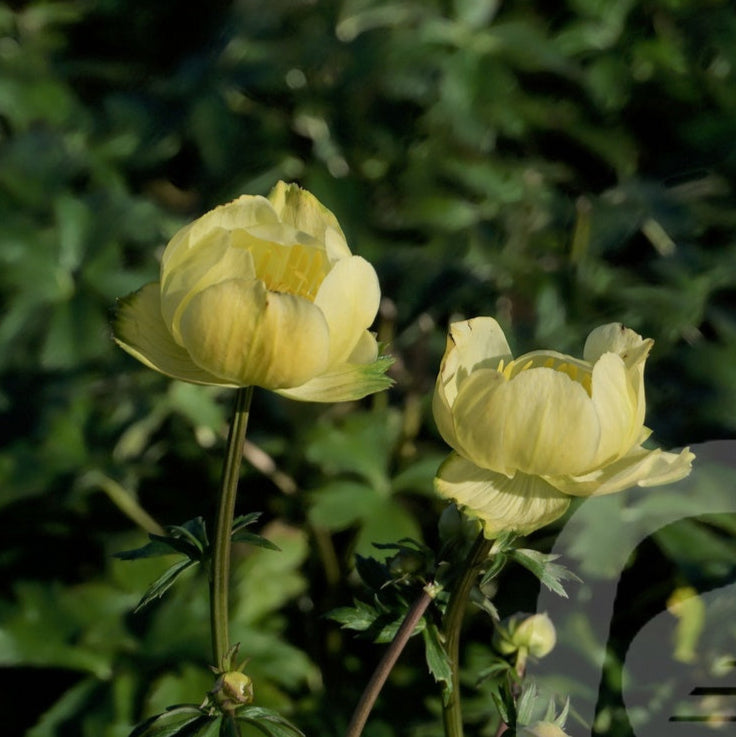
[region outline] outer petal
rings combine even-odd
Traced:
[[[181,333],[184,344],[193,360],[207,371],[239,385],[254,385],[269,389],[278,389],[299,386],[325,371],[329,342],[328,328],[321,311],[310,302],[292,295],[268,292],[261,281],[229,280],[204,290],[193,297],[181,316]]]
[[[463,383],[453,408],[460,450],[477,465],[511,476],[518,470],[533,475],[579,474],[591,468],[599,444],[600,426],[593,403],[583,387],[565,374],[549,368],[533,368],[521,372],[511,380],[494,380],[490,370],[477,370]]]
[[[551,522],[561,516],[568,508],[570,499],[541,478],[518,473],[512,478],[480,468],[453,452],[442,464],[435,479],[435,489],[442,497],[453,500],[471,516],[480,519],[486,537],[492,538],[505,531],[514,531],[527,534]]]
[[[605,353],[610,352],[618,354],[624,361],[628,367],[644,362],[653,344],[653,339],[644,339],[634,331],[625,327],[620,323],[611,323],[596,328],[588,335],[584,348],[584,359],[592,364],[596,361]]]
[[[659,449],[650,450],[637,446],[625,456],[603,468],[583,476],[573,477],[547,478],[549,482],[564,493],[577,496],[598,496],[618,492],[634,486],[652,486],[661,485],[677,481],[689,475],[695,455],[687,447],[678,454],[666,452]]]
[[[174,341],[166,326],[161,313],[159,283],[151,283],[118,302],[118,307],[113,323],[114,339],[124,350],[146,365],[173,378],[194,383],[227,386],[237,386],[237,384],[215,376],[207,372],[194,363],[187,352]]]
[[[452,408],[462,383],[475,368],[489,367],[495,370],[501,360],[509,361],[512,356],[503,331],[495,320],[489,317],[479,317],[466,321],[453,323],[450,327],[446,343],[446,347],[436,382],[433,400],[433,415],[441,435],[450,446],[457,448],[457,439]]]
[[[268,198],[282,222],[288,223],[298,230],[308,234],[326,245],[331,262],[351,255],[344,235],[336,218],[332,212],[321,204],[314,195],[294,184],[286,184],[280,180],[269,194]]]
[[[324,279],[317,294],[314,304],[322,311],[329,327],[330,337],[328,365],[336,365],[345,362],[355,348],[365,331],[374,321],[380,303],[380,288],[376,273],[372,265],[358,255],[338,260]]]
[[[232,248],[232,233],[216,227],[202,238],[198,248],[191,250],[180,259],[175,270],[162,269],[161,310],[164,318],[175,340],[181,344],[180,321],[181,315],[193,296],[207,288],[231,279],[239,279],[250,280],[256,278],[252,255],[245,248]]]
[[[278,216],[270,202],[266,198],[259,196],[244,195],[229,203],[216,207],[177,232],[168,243],[162,258],[162,281],[164,281],[169,270],[178,268],[181,260],[187,258],[189,251],[193,249],[199,250],[202,244],[214,230],[220,229],[226,231],[246,230],[254,226],[278,223]]]
[[[636,442],[643,423],[639,420],[638,397],[631,383],[625,364],[618,354],[606,353],[594,365],[592,379],[592,401],[596,411],[601,429],[600,441],[593,466],[601,466],[614,460],[625,454]]]
[[[351,401],[388,388],[393,384],[393,380],[384,374],[393,362],[393,358],[385,355],[372,362],[364,364],[342,364],[296,388],[276,390],[281,395],[291,399],[305,401],[328,402]]]

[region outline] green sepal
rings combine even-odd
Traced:
[[[304,737],[304,733],[294,725],[275,711],[263,707],[251,706],[246,706],[236,712],[233,718],[237,721],[246,723],[258,730],[268,737]]]
[[[510,557],[535,575],[545,587],[567,599],[567,594],[561,582],[565,579],[580,582],[582,580],[564,566],[551,562],[557,559],[559,555],[546,554],[530,549],[518,549],[511,552]]]
[[[138,612],[154,600],[161,598],[164,594],[173,584],[178,577],[186,570],[195,565],[197,561],[186,558],[174,564],[165,571],[147,590],[142,598],[135,607],[134,612]]]

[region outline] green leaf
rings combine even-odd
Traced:
[[[257,534],[249,532],[245,530],[242,530],[233,534],[232,541],[235,542],[245,543],[254,546],[264,548],[275,551],[279,551],[280,549],[277,545],[264,537]]]
[[[561,583],[564,579],[581,582],[580,578],[563,566],[550,562],[560,557],[556,555],[546,554],[530,549],[517,549],[510,553],[511,558],[529,570],[539,579],[541,583],[554,592],[563,597],[567,598],[567,594]]]
[[[294,725],[276,712],[262,707],[250,706],[239,710],[235,716],[236,720],[248,723],[270,737],[304,737],[304,733]]]
[[[166,591],[170,588],[181,573],[193,566],[196,562],[189,559],[185,559],[176,563],[169,568],[151,585],[135,608],[135,612],[139,611],[156,599],[161,598]]]
[[[174,737],[178,735],[191,734],[193,733],[183,731],[189,726],[195,725],[196,722],[207,718],[199,708],[192,705],[173,706],[162,714],[156,715],[143,722],[135,728],[128,737]]]
[[[168,542],[167,538],[160,536],[156,536],[149,543],[139,548],[113,553],[114,557],[124,560],[134,560],[176,554],[181,552]]]
[[[442,642],[441,634],[436,624],[432,623],[428,623],[422,633],[425,646],[425,655],[427,664],[430,672],[438,683],[444,683],[443,689],[447,695],[452,690],[452,674],[450,662]]]

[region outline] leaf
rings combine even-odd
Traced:
[[[261,512],[253,512],[245,515],[240,515],[233,520],[232,529],[233,534],[240,530],[253,524],[261,517]]]
[[[250,706],[239,710],[235,716],[235,720],[245,722],[251,725],[270,737],[304,737],[304,733],[294,725],[276,712],[262,707]]]
[[[358,631],[364,631],[370,628],[376,619],[378,614],[374,608],[356,599],[355,607],[343,607],[337,608],[327,613],[327,617],[341,624],[342,628]]]
[[[280,551],[280,548],[275,544],[266,538],[255,533],[252,533],[245,530],[242,530],[232,535],[232,541],[235,542],[245,543],[254,546],[276,551]]]
[[[170,555],[182,552],[169,543],[167,538],[161,536],[157,536],[153,540],[140,548],[113,553],[114,557],[124,560],[132,560]]]
[[[205,716],[199,708],[192,705],[173,706],[162,714],[156,715],[146,720],[139,725],[130,733],[129,737],[173,737],[182,733],[186,727],[193,724]]]
[[[138,612],[154,600],[162,597],[165,592],[170,588],[181,573],[193,566],[196,562],[189,559],[185,559],[173,565],[169,568],[151,585],[133,611]]]
[[[539,579],[541,583],[554,592],[563,597],[567,598],[567,594],[561,583],[564,579],[581,582],[580,578],[563,566],[551,562],[560,556],[552,555],[529,549],[516,549],[510,555],[514,560],[529,570]]]
[[[427,664],[430,672],[438,683],[444,683],[443,690],[446,696],[452,691],[452,672],[450,662],[442,642],[441,635],[436,624],[432,623],[428,623],[422,633],[425,646],[425,655]]]

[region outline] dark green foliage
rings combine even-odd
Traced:
[[[232,628],[256,687],[256,708],[274,708],[311,734],[340,735],[377,656],[323,616],[365,594],[353,572],[357,556],[394,554],[371,546],[411,536],[438,551],[437,519],[443,507],[430,491],[434,471],[446,452],[431,421],[430,398],[450,319],[491,313],[502,323],[516,352],[547,347],[578,354],[589,329],[619,319],[656,342],[647,370],[648,419],[656,440],[668,447],[732,436],[736,427],[736,19],[727,0],[568,0],[553,8],[540,0],[322,0],[238,0],[200,4],[195,13],[180,3],[113,0],[0,3],[0,663],[10,675],[5,701],[21,705],[33,681],[34,709],[6,714],[5,732],[36,737],[118,737],[173,703],[199,703],[211,686],[205,575],[194,569],[142,614],[130,613],[153,580],[170,584],[164,560],[113,560],[125,548],[183,554],[182,570],[206,549],[194,530],[164,526],[213,514],[230,394],[165,380],[113,346],[107,321],[117,299],[156,279],[161,248],[177,229],[203,211],[242,193],[266,193],[278,178],[299,181],[335,211],[354,250],[376,264],[385,300],[376,329],[394,357],[395,389],[359,404],[311,407],[256,393],[236,536]],[[628,563],[625,591],[630,612],[616,625],[601,698],[601,730],[624,735],[628,726],[616,697],[625,644],[675,587],[716,588],[734,579],[733,473],[729,469],[697,476],[681,507],[690,518],[659,530]],[[586,580],[608,580],[624,568],[637,522],[664,513],[655,489],[649,496],[594,499],[572,521],[577,537],[564,564]],[[414,638],[375,714],[375,735],[433,734],[438,698]],[[538,580],[515,563],[491,583],[501,592],[487,603],[505,614],[534,608]],[[487,618],[469,618],[466,684],[490,663]],[[467,706],[470,729],[493,731],[491,685],[484,684]],[[585,658],[587,623],[580,618],[559,625]],[[524,560],[533,570],[554,542],[540,532]],[[264,511],[258,528],[282,550],[266,550],[248,527],[254,508]],[[444,672],[432,627],[423,630],[436,677]],[[595,683],[565,684],[574,698],[598,700]],[[697,518],[705,497],[726,513]]]

